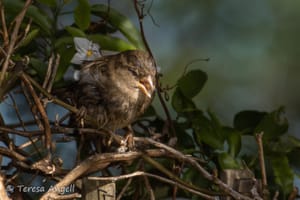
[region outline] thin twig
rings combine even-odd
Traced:
[[[14,50],[15,45],[17,41],[18,35],[19,30],[24,17],[27,10],[32,1],[33,0],[27,0],[24,5],[24,6],[22,10],[15,19],[15,25],[13,31],[11,35],[9,46],[8,48],[6,57],[3,65],[2,68],[0,76],[0,86],[2,86],[4,79],[6,73],[8,68],[9,62]]]
[[[187,156],[171,147],[168,146],[162,143],[157,142],[149,138],[138,138],[136,137],[134,138],[136,142],[142,142],[144,143],[153,145],[157,147],[165,150],[171,154],[178,159],[187,163],[188,163],[194,167],[201,173],[203,177],[219,186],[222,191],[236,199],[245,200],[250,200],[252,199],[248,197],[237,192],[231,188],[225,183],[218,178],[211,174],[199,164],[199,163],[189,156]]]
[[[4,182],[4,178],[2,174],[0,174],[0,199],[3,200],[10,200],[12,199],[8,197],[6,192],[6,188]]]
[[[127,189],[131,183],[133,179],[134,178],[129,178],[125,185],[125,187],[124,185],[121,191],[118,195],[116,199],[116,200],[120,200],[125,192],[126,192]]]
[[[263,141],[262,143],[263,132],[259,133],[258,133],[255,135],[258,146],[258,150],[260,166],[261,170],[262,182],[263,187],[267,187],[267,179],[265,165],[264,156]]]
[[[51,93],[52,87],[53,87],[53,83],[54,83],[57,72],[59,66],[60,60],[60,55],[58,54],[56,54],[55,59],[55,63],[54,63],[50,79],[46,89],[47,89],[47,92]]]
[[[29,106],[32,113],[33,119],[34,117],[35,125],[41,130],[43,130],[43,125],[41,120],[38,114],[36,107],[36,105],[32,102],[31,97],[29,93],[26,88],[25,84],[22,81],[21,83],[22,91],[27,102]]]
[[[21,33],[19,36],[18,43],[15,45],[14,50],[18,49],[22,43],[25,39],[29,32],[31,27],[32,19],[30,18],[28,23],[24,31],[24,33],[21,37]]]
[[[21,114],[19,110],[15,100],[13,96],[11,95],[9,95],[11,100],[12,100],[14,110],[15,110],[17,117],[20,123],[23,130],[26,131],[25,125],[23,120],[22,119]],[[41,158],[41,153],[38,149],[31,136],[28,137],[28,138],[30,141],[33,147],[36,151]]]
[[[53,64],[53,62],[55,58],[55,57],[54,53],[52,53],[49,59],[48,64],[47,70],[42,86],[45,90],[46,89],[47,92],[48,92],[46,88],[48,88],[47,87],[51,76]]]
[[[276,191],[274,195],[272,200],[278,200],[279,195],[279,191]]]
[[[97,171],[98,171],[105,168],[109,165],[114,162],[127,161],[131,161],[140,157],[144,154],[151,156],[158,157],[165,155],[165,152],[157,149],[153,150],[147,150],[144,152],[138,152],[116,153],[106,153],[93,155],[77,165],[77,166],[61,179],[54,187],[58,188],[62,188],[67,186],[83,175]],[[47,191],[41,198],[40,200],[47,200],[57,194],[58,191]]]
[[[203,193],[210,195],[214,195],[215,196],[220,195],[222,194],[218,193],[205,189],[197,187],[189,183],[185,182],[178,177],[170,171],[167,169],[161,164],[150,157],[146,155],[144,155],[142,156],[145,161],[150,164],[164,174],[173,180],[181,184],[186,186],[187,187],[200,192]]]
[[[172,185],[176,185],[182,189],[188,191],[192,193],[200,196],[207,199],[211,199],[214,200],[215,198],[209,195],[205,194],[181,184],[175,181],[153,174],[141,171],[137,171],[130,174],[123,175],[111,177],[89,177],[90,180],[95,180],[108,181],[112,181],[114,182],[119,180],[126,179],[138,176],[146,176],[168,183]]]
[[[22,74],[21,77],[22,80],[31,94],[39,112],[44,123],[45,139],[46,148],[50,154],[51,150],[51,130],[47,114],[38,96],[34,90],[32,85],[31,84],[30,79],[29,81],[26,75]]]
[[[157,65],[150,47],[149,46],[148,42],[147,42],[144,30],[143,22],[144,14],[142,8],[140,11],[139,7],[139,3],[138,0],[133,0],[134,4],[134,7],[138,17],[139,21],[139,25],[142,38],[143,41],[147,51],[148,51],[150,55],[153,59],[154,64],[156,67],[156,86],[158,87],[157,92],[159,99],[167,118],[168,123],[168,127],[170,127],[171,131],[171,135],[172,137],[176,137],[176,133],[172,120],[172,118],[169,111],[167,106],[161,94],[161,91],[159,81],[159,74],[157,70]]]
[[[22,161],[26,161],[27,159],[28,158],[16,152],[3,147],[0,147],[0,154],[8,157],[14,160],[19,162]]]
[[[9,42],[9,38],[7,28],[5,17],[5,15],[3,1],[1,0],[0,3],[0,8],[1,22],[3,37],[2,36],[3,40],[3,47],[6,47]]]
[[[150,200],[155,200],[155,195],[150,183],[148,177],[147,176],[143,176],[145,183],[146,188],[149,193],[150,196]]]
[[[0,126],[0,131],[4,133],[11,133],[25,137],[32,137],[38,135],[40,135],[44,132],[42,131],[30,131],[32,132],[27,131],[23,131],[9,128]]]
[[[297,187],[294,187],[288,198],[288,200],[295,200],[297,197],[299,191]]]
[[[262,182],[263,195],[263,199],[269,199],[269,196],[270,194],[268,190],[267,178],[265,164],[264,155],[264,151],[262,138],[263,136],[263,132],[255,134],[256,141],[258,145],[258,152],[260,168],[261,172]]]
[[[14,150],[15,145],[14,144],[11,138],[7,135],[3,134],[4,133],[0,131],[0,133],[1,137],[0,137],[3,143],[10,149]],[[0,124],[1,126],[5,126],[5,122],[0,112]]]
[[[58,54],[55,55],[54,52],[49,59],[49,61],[47,71],[43,84],[43,88],[49,93],[51,92],[52,88],[55,78],[59,64],[60,60],[60,55]]]
[[[41,139],[37,137],[38,138],[34,138],[30,140],[29,141],[24,143],[20,145],[18,145],[18,149],[23,149],[32,145],[39,140]]]
[[[119,193],[116,199],[116,200],[120,200],[123,196],[124,194],[127,190],[127,189],[130,185],[133,179],[134,178],[129,178],[126,183],[122,188],[122,189]],[[143,159],[139,160],[136,166],[135,171],[139,171],[138,170],[141,166],[143,164],[143,160],[141,160]],[[124,173],[127,173],[127,170],[125,169],[126,172],[122,172]]]

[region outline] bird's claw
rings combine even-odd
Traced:
[[[134,135],[133,131],[131,127],[128,127],[127,131],[125,135],[125,141],[129,150],[130,151],[135,149],[134,138],[133,140]]]

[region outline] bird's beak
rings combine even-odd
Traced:
[[[153,92],[155,87],[152,80],[151,76],[150,75],[146,77],[145,77],[140,80],[138,84],[138,88],[148,97],[151,98],[152,96],[152,92]]]

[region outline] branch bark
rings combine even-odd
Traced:
[[[7,71],[9,65],[10,59],[12,55],[15,48],[14,48],[16,44],[18,37],[19,30],[24,17],[28,8],[32,2],[32,0],[27,0],[24,5],[24,6],[22,10],[17,16],[15,19],[15,25],[10,39],[6,57],[3,65],[2,68],[0,76],[0,87],[2,86],[4,79],[4,77]]]
[[[6,190],[6,188],[4,182],[5,180],[3,175],[1,173],[0,175],[0,199],[3,200],[12,200],[12,199],[8,197]]]
[[[159,157],[165,155],[165,151],[157,149],[153,150],[147,150],[144,152],[138,152],[116,153],[106,153],[94,155],[88,158],[79,164],[58,182],[54,187],[59,188],[63,188],[69,185],[77,179],[82,176],[99,170],[103,169],[113,162],[127,161],[131,161],[142,156],[144,154],[146,154],[150,156]],[[40,200],[47,200],[56,197],[58,193],[57,192],[59,191],[49,191],[43,195]]]
[[[251,200],[251,198],[241,194],[237,192],[231,188],[217,177],[211,174],[207,171],[195,160],[191,157],[184,154],[178,151],[173,148],[161,143],[155,141],[149,138],[135,138],[135,141],[153,145],[158,148],[163,149],[169,153],[176,158],[187,163],[188,163],[194,167],[201,173],[203,177],[211,181],[220,187],[220,189],[230,196],[234,198],[234,199],[245,200]]]

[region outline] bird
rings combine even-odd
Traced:
[[[75,98],[76,106],[80,108],[81,116],[87,115],[91,116],[97,120],[97,126],[90,124],[86,124],[93,128],[101,128],[113,131],[126,127],[138,119],[138,117],[142,115],[151,103],[154,96],[156,85],[156,71],[154,59],[149,53],[143,50],[128,50],[112,55],[103,56],[82,64],[79,74],[79,79],[75,87]]]

